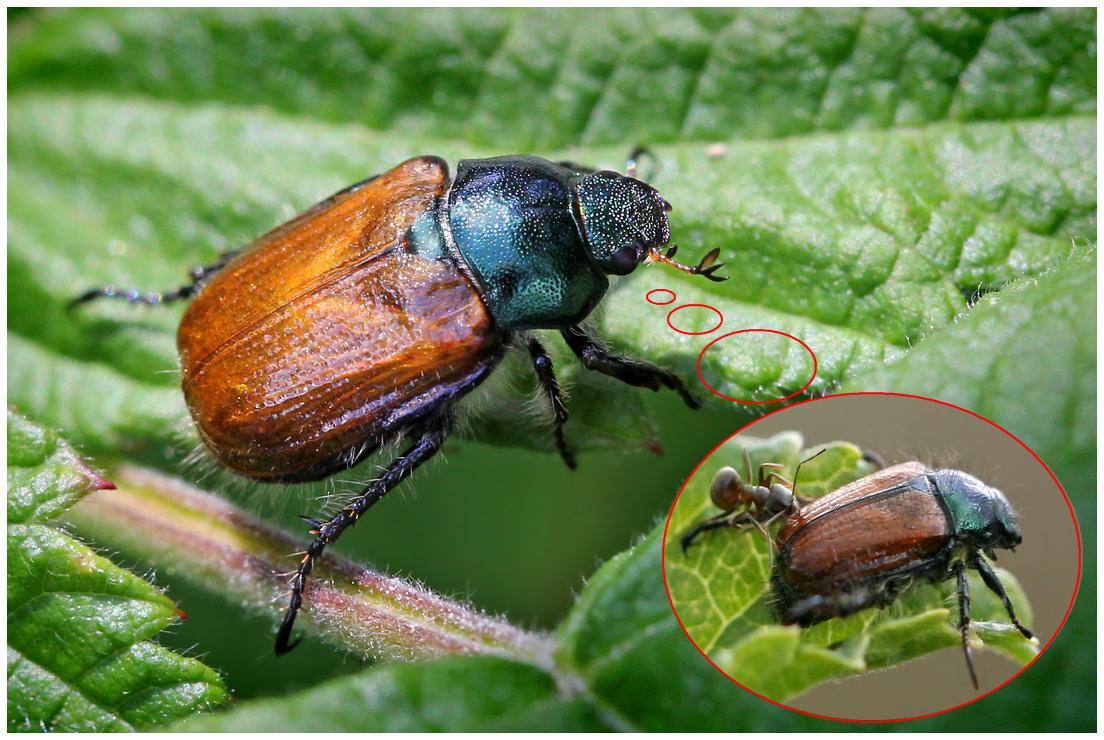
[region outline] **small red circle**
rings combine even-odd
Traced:
[[[667,317],[667,322],[670,328],[675,331],[687,335],[701,335],[710,333],[718,329],[723,323],[723,317],[720,311],[711,306],[703,304],[685,304],[670,311]],[[679,329],[672,324],[672,317],[675,313],[684,309],[693,307],[698,307],[707,309],[717,314],[718,322],[715,326],[704,331],[694,332]]]
[[[654,305],[667,305],[675,301],[677,296],[674,292],[666,289],[655,289],[650,291],[646,295],[646,300]],[[669,294],[670,298],[666,300],[655,300],[652,298],[653,294]]]
[[[728,333],[713,340],[705,346],[699,355],[697,363],[697,369],[699,377],[704,385],[717,395],[728,400],[740,403],[753,404],[771,404],[786,400],[799,394],[808,388],[816,377],[818,364],[815,354],[807,344],[793,336],[779,331],[767,329],[748,329]],[[748,332],[760,332],[776,334],[786,337],[801,345],[811,355],[813,362],[813,370],[812,377],[803,387],[791,394],[778,399],[763,401],[751,401],[733,398],[723,394],[713,388],[705,381],[701,371],[701,361],[705,353],[711,346],[727,337]]]

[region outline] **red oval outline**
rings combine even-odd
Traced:
[[[1084,565],[1084,546],[1076,514],[1067,494],[1053,472],[1030,447],[1017,437],[996,423],[978,414],[950,403],[910,394],[875,392],[838,393],[830,397],[874,395],[895,396],[929,401],[953,408],[971,415],[1002,431],[1022,446],[1048,473],[1064,497],[1072,519],[1077,540],[1079,554],[1077,579],[1070,603],[1061,622],[1048,642],[1031,661],[1009,679],[985,694],[953,707],[929,714],[914,717],[885,720],[861,720],[829,717],[799,710],[763,697],[740,684],[713,663],[690,637],[674,606],[666,571],[666,559],[661,556],[661,562],[665,587],[673,613],[691,643],[705,659],[724,676],[745,691],[776,706],[807,716],[833,721],[868,724],[911,721],[941,715],[975,703],[999,690],[1018,677],[1044,654],[1064,628],[1074,605],[1081,584]],[[796,406],[821,400],[829,396],[804,400],[773,411],[749,422],[716,445],[698,464],[685,480],[672,506],[665,523],[662,550],[666,548],[668,533],[675,506],[691,479],[714,452],[732,438],[754,424],[769,416]]]
[[[667,321],[668,325],[672,330],[685,335],[698,336],[710,333],[717,330],[723,324],[724,318],[720,311],[713,307],[706,304],[685,304],[672,309],[667,316]],[[674,313],[685,308],[691,307],[699,307],[706,308],[713,311],[718,315],[719,321],[717,325],[711,329],[700,332],[693,332],[681,330],[675,327],[671,322],[671,318]]]
[[[672,291],[668,289],[653,289],[647,293],[645,297],[648,302],[654,305],[668,305],[672,303],[677,299],[677,295]],[[664,302],[660,302],[652,300],[651,295],[654,293],[662,293],[671,293],[671,299]]]
[[[805,342],[787,333],[775,330],[758,328],[741,330],[729,333],[716,338],[706,345],[699,354],[697,362],[697,371],[699,378],[703,384],[716,395],[734,402],[748,404],[772,404],[787,400],[805,391],[816,378],[818,370],[818,362],[815,354]],[[713,344],[729,336],[747,332],[762,332],[778,334],[794,341],[803,346],[813,359],[814,366],[812,377],[803,387],[787,396],[778,399],[763,401],[751,401],[738,399],[727,396],[714,389],[705,381],[701,371],[701,361],[704,354]]]

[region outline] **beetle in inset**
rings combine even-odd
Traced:
[[[965,472],[950,469],[927,471],[921,463],[910,462],[884,469],[843,487],[799,509],[786,519],[777,537],[779,553],[771,578],[776,610],[781,622],[807,627],[834,617],[844,617],[870,607],[886,607],[910,582],[956,579],[962,642],[971,679],[978,686],[968,635],[970,617],[967,569],[977,570],[986,586],[999,597],[1012,622],[1026,639],[1033,639],[1033,632],[1021,623],[1002,584],[981,553],[995,560],[995,548],[1014,549],[1022,540],[1016,514],[1002,493]]]
[[[454,181],[442,159],[425,155],[343,190],[214,265],[193,270],[191,284],[166,294],[98,288],[73,300],[74,305],[104,296],[157,304],[195,295],[177,333],[186,402],[206,447],[230,470],[261,481],[291,483],[317,480],[353,466],[394,438],[406,438],[411,445],[326,523],[309,520],[314,536],[291,582],[291,601],[275,641],[278,655],[292,649],[291,632],[314,561],[353,522],[441,448],[454,424],[454,403],[486,379],[511,347],[525,347],[554,412],[554,439],[568,467],[576,465],[562,433],[567,414],[548,354],[529,330],[556,329],[585,366],[640,388],[675,390],[691,408],[701,405],[676,374],[653,364],[609,353],[581,324],[607,292],[610,275],[628,275],[641,263],[659,262],[720,282],[714,248],[693,268],[674,262],[666,213],[671,208],[655,189],[630,177],[521,155],[459,162]]]

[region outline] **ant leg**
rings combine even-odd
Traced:
[[[764,475],[764,469],[771,469],[784,470],[786,466],[776,463],[763,463],[760,467],[759,474],[760,486],[769,488],[772,485],[777,482],[792,490],[793,483],[787,478],[780,474],[775,472],[771,472]]]
[[[864,451],[862,455],[862,459],[873,467],[875,472],[882,470],[886,468],[886,464],[882,456],[875,452],[871,451]]]
[[[766,538],[768,546],[768,571],[773,571],[773,553],[776,546],[769,534],[768,528],[776,517],[771,517],[765,524],[760,522],[754,517],[749,517],[752,523],[763,535]]]
[[[610,353],[597,339],[591,336],[579,325],[560,330],[568,345],[587,369],[597,371],[631,385],[657,391],[662,387],[666,387],[677,392],[687,406],[697,410],[702,404],[701,400],[691,394],[681,379],[671,371],[648,362],[634,359]]]
[[[318,536],[308,547],[291,582],[291,596],[289,605],[276,637],[275,650],[277,655],[286,654],[300,642],[288,643],[296,617],[302,605],[304,586],[316,560],[327,546],[335,542],[345,529],[356,522],[366,511],[440,450],[448,436],[451,426],[451,418],[443,415],[428,420],[422,426],[420,438],[359,494],[328,521],[316,527],[311,531]]]
[[[532,359],[534,369],[545,393],[549,397],[554,413],[554,433],[556,446],[566,465],[572,470],[577,469],[577,462],[574,453],[568,448],[564,436],[564,426],[568,418],[568,413],[562,399],[561,393],[554,372],[553,364],[542,345],[534,338],[530,337],[527,342],[527,347]]]
[[[193,267],[189,274],[190,283],[171,291],[164,292],[152,291],[144,293],[134,289],[125,290],[113,285],[106,286],[89,290],[69,302],[67,308],[71,310],[83,304],[102,297],[123,299],[133,303],[142,303],[150,305],[169,303],[190,297],[197,291],[201,284],[223,268],[235,257],[239,254],[241,250],[232,250],[222,254],[218,262],[211,265]]]
[[[704,521],[689,532],[681,539],[681,543],[684,554],[695,538],[700,534],[707,531],[728,526],[733,526],[734,519],[729,519],[733,512],[729,510]]]

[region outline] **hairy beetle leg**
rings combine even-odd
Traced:
[[[1027,640],[1035,639],[1033,632],[1022,624],[1017,617],[1007,593],[1002,584],[990,566],[978,553],[974,553],[968,564],[978,571],[987,587],[999,597],[1013,624]]]
[[[970,622],[970,606],[968,582],[966,576],[966,564],[960,561],[956,563],[954,567],[957,580],[957,590],[960,612],[960,626],[962,641],[968,668],[975,690],[979,687],[971,649],[968,640],[968,633]]]
[[[564,435],[564,426],[568,418],[568,414],[556,379],[552,362],[542,345],[534,338],[530,337],[527,341],[527,348],[532,358],[534,368],[545,394],[549,397],[554,413],[554,435],[557,448],[566,465],[573,471],[577,468],[576,456],[567,446]]]
[[[334,543],[347,527],[353,524],[373,505],[405,479],[416,469],[438,452],[449,435],[452,420],[446,415],[439,415],[423,425],[420,438],[355,498],[328,521],[314,528],[319,534],[309,546],[291,582],[291,600],[276,637],[275,650],[277,655],[284,655],[298,645],[299,641],[289,642],[296,617],[302,605],[304,586],[316,560],[322,553],[327,545]],[[311,520],[312,525],[318,523]]]
[[[587,369],[597,371],[630,385],[657,391],[662,387],[666,387],[677,392],[687,406],[693,409],[702,407],[702,401],[689,392],[682,380],[671,371],[648,362],[633,359],[609,353],[603,345],[578,325],[560,330],[568,345]]]

